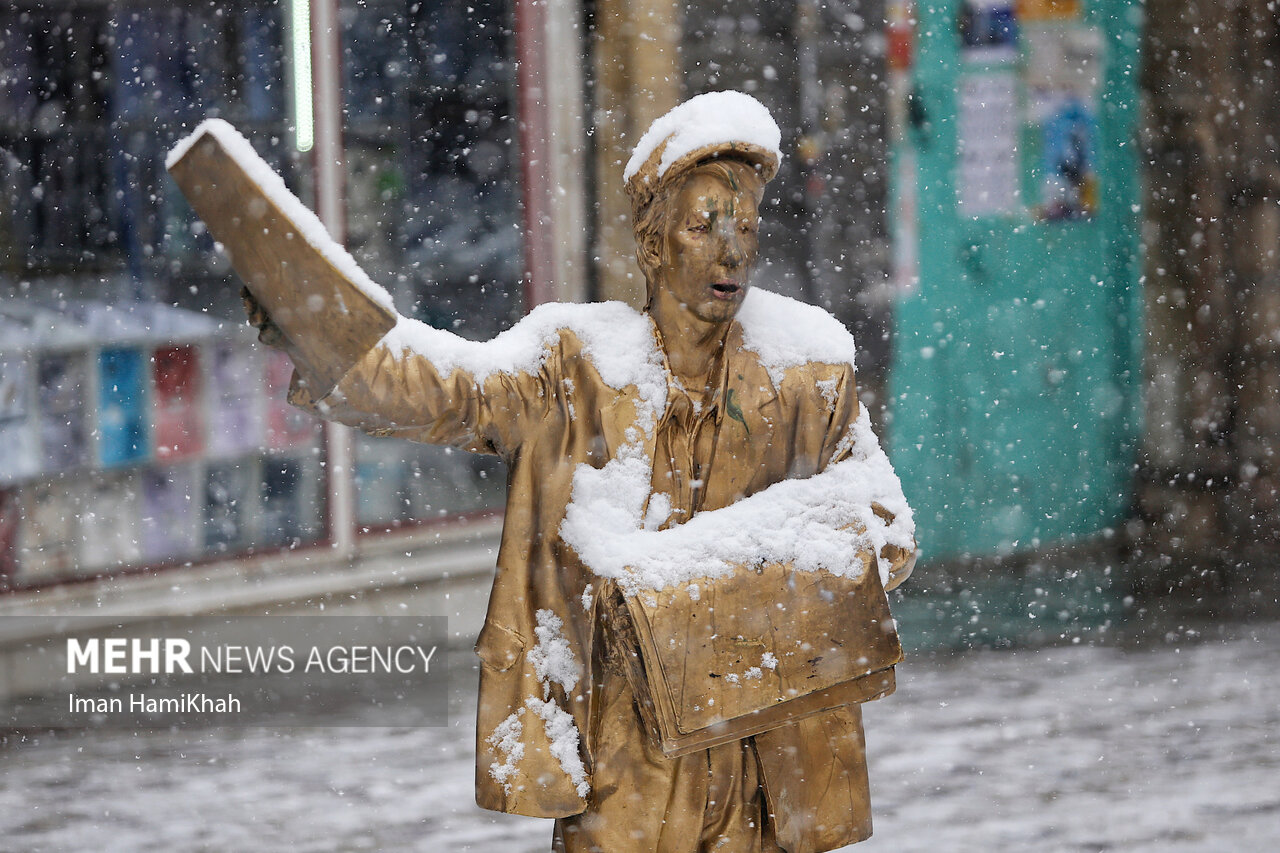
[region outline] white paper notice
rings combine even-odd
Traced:
[[[1019,182],[1017,78],[1013,72],[1001,71],[963,75],[959,89],[958,142],[959,171],[957,188],[959,211],[964,216],[996,215],[1014,212],[1019,205]]]

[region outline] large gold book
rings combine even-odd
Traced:
[[[205,122],[169,155],[168,170],[197,214],[229,255],[232,267],[287,339],[286,347],[300,372],[323,393],[336,385],[346,369],[371,348],[396,324],[396,314],[385,291],[371,282],[350,256],[330,238],[316,216],[285,188],[283,182],[230,125],[217,119]]]
[[[625,614],[640,654],[626,656],[642,714],[659,739],[664,754],[673,757],[750,736],[820,712],[885,696],[895,690],[894,665],[902,659],[901,647],[875,563],[857,578],[794,570],[789,564],[771,563],[724,578],[685,583],[660,591],[625,596]]]

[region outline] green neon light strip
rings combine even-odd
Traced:
[[[310,26],[310,0],[292,0],[291,13],[292,50],[294,97],[296,120],[296,149],[301,152],[309,152],[314,144],[314,119],[312,93],[312,79]]]

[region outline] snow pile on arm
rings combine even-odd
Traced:
[[[624,170],[624,181],[629,181],[660,145],[666,142],[658,168],[658,177],[664,176],[669,167],[682,157],[701,148],[722,143],[743,142],[757,145],[771,152],[781,161],[779,128],[767,109],[755,98],[737,91],[710,92],[689,99],[655,121],[641,138]]]
[[[298,229],[301,237],[351,282],[377,304],[394,313],[395,309],[389,293],[381,286],[372,281],[346,250],[333,239],[318,217],[288,189],[281,178],[257,153],[247,139],[225,120],[214,118],[203,121],[190,135],[178,142],[166,157],[166,168],[171,169],[206,133],[215,138],[229,156],[239,164],[246,174]]]
[[[633,503],[638,474],[628,459],[615,459],[599,470],[583,464],[575,473],[572,499],[561,527],[561,536],[597,575],[616,579],[627,593],[659,589],[703,577],[718,577],[761,562],[791,562],[798,571],[825,570],[840,576],[859,576],[867,567],[858,556],[862,551],[877,555],[886,543],[910,550],[914,544],[914,522],[897,477],[871,429],[865,409],[844,439],[851,456],[810,478],[781,481],[730,506],[696,515],[684,524],[662,531],[643,529],[642,509]],[[871,508],[876,502],[895,516],[887,525]],[[882,582],[888,583],[887,565],[880,566]]]

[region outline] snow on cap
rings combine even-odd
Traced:
[[[624,180],[629,193],[634,194],[643,187],[651,193],[673,167],[681,166],[720,154],[732,154],[757,166],[765,183],[771,180],[778,170],[781,158],[779,128],[767,108],[752,96],[737,91],[723,91],[698,95],[684,102],[653,122],[639,141],[624,171]]]

